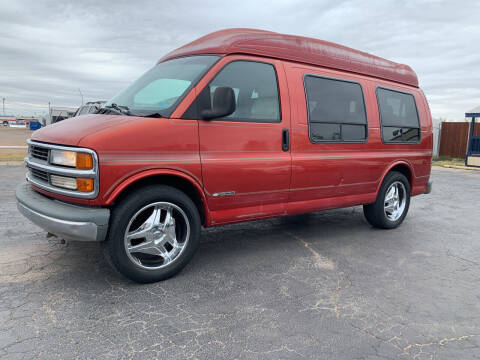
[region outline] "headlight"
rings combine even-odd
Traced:
[[[68,151],[52,149],[50,156],[50,163],[52,164],[66,166],[70,167],[74,167],[78,169],[93,169],[93,160],[92,155],[87,153],[81,152]]]

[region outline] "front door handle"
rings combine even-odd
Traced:
[[[283,129],[282,132],[282,150],[285,151],[289,151],[290,148],[289,143],[289,130],[287,129]]]

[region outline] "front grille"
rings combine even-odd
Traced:
[[[30,153],[33,158],[39,159],[47,162],[48,158],[49,149],[42,147],[34,145],[31,145],[30,148]]]
[[[48,183],[48,173],[42,170],[37,169],[33,168],[30,168],[30,172],[32,176]]]

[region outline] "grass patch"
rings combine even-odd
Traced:
[[[27,154],[27,149],[0,149],[0,162],[12,162],[23,161]]]
[[[19,161],[23,161],[26,155],[24,154],[4,154],[0,153],[0,162],[8,162]]]
[[[463,158],[455,158],[437,157],[439,158],[434,158],[432,161],[432,165],[441,166],[447,165],[460,166],[465,166],[465,159]]]

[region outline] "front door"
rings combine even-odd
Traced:
[[[208,80],[199,85],[197,99],[194,103],[198,108],[211,106],[211,98],[215,89],[220,86],[229,86],[235,91],[236,107],[234,113],[225,118],[199,121],[200,154],[204,187],[212,217],[212,223],[217,224],[285,214],[291,175],[291,158],[289,149],[284,144],[290,126],[289,107],[286,98],[287,92],[282,64],[278,61],[271,61],[243,56],[229,56],[221,60],[207,76]]]

